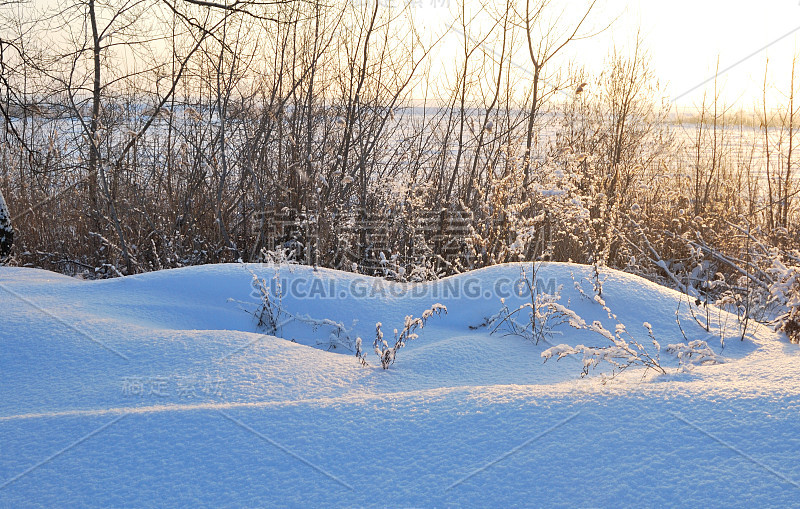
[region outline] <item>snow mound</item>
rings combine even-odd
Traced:
[[[539,344],[487,323],[504,306],[513,311],[531,301],[520,282],[523,271],[530,278],[531,264],[506,264],[413,286],[311,267],[230,264],[184,268],[103,281],[85,281],[34,269],[0,267],[0,506],[59,505],[115,506],[392,505],[500,504],[599,505],[636,503],[741,504],[745,498],[781,505],[797,500],[794,483],[800,478],[796,422],[799,365],[797,349],[766,328],[750,323],[746,332],[733,314],[687,301],[686,297],[635,276],[609,270],[602,273],[602,298],[594,295],[591,267],[549,262],[538,269],[535,285],[541,292],[561,294],[558,303],[572,320],[591,324],[579,331],[563,320]],[[542,354],[555,349],[608,346],[620,327],[650,349],[649,329],[658,342],[665,376],[634,366],[603,385],[603,365],[582,380],[580,355],[543,363]],[[409,340],[389,370],[383,370],[371,347],[378,321],[388,341],[407,315],[418,317],[437,302],[447,307],[447,315],[431,317],[417,339]],[[286,312],[273,336],[259,332],[253,314],[261,300],[252,283],[254,274],[281,296],[277,301]],[[667,347],[703,343],[717,362],[683,370]],[[361,366],[351,349],[355,337],[362,337],[369,365]],[[590,481],[599,494],[588,499],[580,486]],[[546,475],[552,490],[538,490],[536,480]],[[675,491],[689,468],[694,482]],[[389,487],[375,490],[376,479]],[[613,469],[602,465],[613,456]]]

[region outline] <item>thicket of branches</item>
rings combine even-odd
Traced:
[[[0,114],[3,118],[0,181],[15,231],[11,263],[100,278],[202,263],[261,260],[266,250],[300,262],[408,280],[429,279],[497,263],[521,260],[567,260],[618,267],[685,291],[700,302],[723,301],[750,315],[774,302],[797,315],[800,226],[795,146],[797,116],[794,69],[787,72],[786,107],[752,112],[763,127],[736,124],[715,90],[704,100],[692,125],[674,123],[641,44],[625,50],[611,49],[600,76],[553,64],[564,48],[593,33],[593,2],[584,3],[577,16],[562,16],[550,1],[454,3],[452,25],[440,35],[417,31],[415,2],[323,2],[293,0],[221,2],[190,0],[65,0],[54,7],[11,1],[0,7]],[[460,40],[456,59],[434,59],[446,34]]]

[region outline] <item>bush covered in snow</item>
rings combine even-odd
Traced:
[[[800,343],[800,265],[787,265],[776,258],[771,272],[775,279],[770,288],[772,298],[781,304],[781,312],[775,320],[776,328],[784,332],[793,343]],[[800,262],[798,258],[794,256],[793,261]]]

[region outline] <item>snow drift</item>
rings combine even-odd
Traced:
[[[511,310],[530,301],[518,282],[524,265],[502,265],[419,285],[405,285],[341,272],[297,266],[221,265],[184,268],[104,281],[84,281],[34,269],[0,267],[0,506],[76,505],[99,506],[433,505],[739,505],[755,501],[783,506],[800,500],[798,349],[766,328],[751,324],[744,334],[736,316],[714,309],[698,317],[685,296],[616,270],[603,273],[603,305],[594,298],[589,267],[552,263],[538,269],[537,282],[542,292],[560,292],[559,303],[587,322],[613,333],[621,323],[633,337],[648,340],[648,326],[661,346],[666,376],[633,365],[610,383],[602,384],[603,364],[582,380],[580,356],[542,362],[542,353],[556,346],[603,346],[604,335],[559,323],[540,344],[481,325],[505,305]],[[359,363],[344,336],[372,345],[377,321],[388,336],[409,315],[417,316],[438,302],[447,307],[447,316],[432,318],[386,371],[368,349],[366,368]],[[273,335],[258,333],[252,313],[260,303],[251,271],[277,291],[286,314]],[[676,357],[662,350],[688,341],[704,341],[722,362],[681,370]],[[699,326],[708,315],[711,332]]]

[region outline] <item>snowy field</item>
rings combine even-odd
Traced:
[[[602,335],[560,323],[547,341],[539,344],[478,325],[501,309],[501,297],[512,310],[527,299],[513,295],[522,265],[498,266],[411,288],[332,270],[230,264],[176,269],[104,281],[84,281],[36,269],[0,267],[0,507],[169,507],[374,506],[789,507],[800,506],[800,349],[767,329],[751,325],[743,342],[736,318],[711,310],[712,334],[702,329],[690,314],[686,298],[634,276],[611,271],[604,274],[603,298],[631,334],[652,349],[644,323],[651,323],[667,375],[632,367],[603,384],[604,364],[582,379],[580,358],[543,362],[541,354],[555,344],[607,346]],[[617,325],[599,303],[580,296],[575,280],[592,296],[588,267],[556,263],[543,266],[537,275],[545,290],[563,286],[561,301],[589,323],[597,319],[611,332]],[[437,301],[447,306],[447,316],[434,317],[397,355],[395,364],[384,371],[371,348],[377,321],[388,339],[408,314],[418,316]],[[282,339],[256,332],[250,269],[268,281],[281,281],[281,307],[302,319],[280,324]],[[681,370],[665,345],[684,342],[675,313],[688,339],[706,341],[725,362]],[[341,323],[347,336],[363,338],[369,366],[362,366],[344,341],[329,351],[332,326],[321,318]]]

